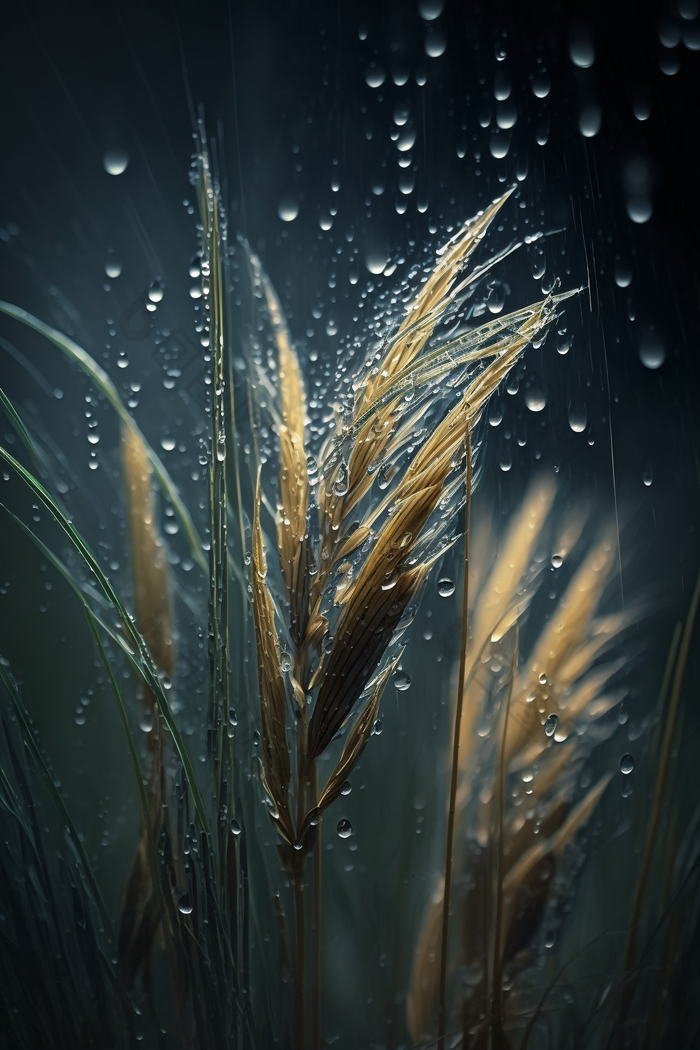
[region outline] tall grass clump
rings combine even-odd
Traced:
[[[436,764],[434,840],[423,858],[424,910],[403,921],[406,981],[391,996],[405,1006],[404,1035],[375,1035],[372,1046],[505,1047],[589,1045],[639,1045],[638,1012],[650,977],[644,952],[662,956],[651,1023],[666,1032],[665,1003],[677,992],[668,975],[685,942],[672,905],[696,884],[697,839],[676,842],[674,865],[659,876],[658,847],[697,595],[682,639],[669,656],[669,702],[662,697],[657,789],[620,965],[603,992],[551,1018],[570,959],[552,976],[542,955],[566,908],[575,910],[574,879],[584,857],[576,835],[588,826],[613,774],[591,758],[613,729],[607,716],[624,694],[624,631],[631,617],[603,609],[618,552],[613,534],[579,513],[562,517],[553,483],[543,476],[534,482],[503,536],[472,505],[484,408],[533,341],[541,341],[572,292],[554,290],[539,301],[475,325],[483,280],[517,245],[483,259],[479,249],[492,223],[510,206],[511,190],[457,230],[355,375],[344,374],[323,439],[312,426],[304,373],[277,294],[253,252],[229,234],[219,179],[200,123],[196,182],[200,221],[199,263],[205,332],[207,516],[203,527],[101,366],[71,339],[11,304],[0,303],[2,313],[41,334],[84,372],[117,414],[130,565],[128,596],[124,598],[54,488],[52,464],[5,393],[1,404],[24,449],[21,459],[0,447],[4,467],[47,512],[52,526],[40,529],[3,503],[7,525],[28,537],[70,588],[81,610],[122,724],[139,802],[138,827],[118,910],[112,915],[31,717],[31,702],[3,660],[0,747],[1,1022],[7,1047],[178,1046],[207,1049],[281,1047],[303,1050],[329,1045],[339,1023],[324,980],[335,949],[324,928],[345,905],[326,858],[327,826],[378,726],[383,696],[412,643],[411,623],[427,581],[450,547],[464,563],[459,655],[449,742]],[[206,647],[206,701],[200,749],[183,728],[174,581],[159,523],[159,500],[169,503],[207,592],[207,611],[198,624]],[[545,551],[576,566],[555,611],[533,631],[527,614],[544,579]],[[234,303],[234,286],[243,280],[267,346],[248,339]],[[663,894],[648,905],[650,884],[662,878]],[[406,774],[397,764],[384,774],[395,781]]]

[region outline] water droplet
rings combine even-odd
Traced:
[[[541,389],[534,387],[530,387],[525,392],[525,403],[529,410],[533,412],[540,412],[546,407],[546,394]]]
[[[285,651],[282,651],[280,657],[280,667],[283,672],[287,672],[291,669],[292,665],[292,658],[289,652]]]
[[[551,558],[551,563],[553,568],[558,569],[562,566],[563,562],[563,556],[558,553],[554,553]]]
[[[154,303],[159,303],[164,298],[164,287],[162,279],[158,278],[152,282],[148,292],[148,299]]]
[[[383,67],[372,64],[367,70],[365,76],[366,83],[372,88],[379,88],[384,83],[386,75]]]
[[[281,219],[286,222],[291,222],[299,215],[299,203],[297,200],[290,197],[286,197],[281,200],[278,207],[278,214]]]
[[[498,130],[492,132],[489,141],[489,150],[492,156],[496,159],[503,159],[508,153],[510,148],[511,142],[510,136],[501,134]]]
[[[559,715],[552,713],[546,719],[544,725],[544,730],[547,737],[553,737],[559,723]]]
[[[340,795],[346,796],[350,794],[352,789],[351,783],[349,781],[345,781],[342,785],[340,789]]]
[[[306,460],[306,467],[308,477],[313,477],[318,471],[318,463],[313,455],[309,454]]]
[[[426,21],[431,21],[439,17],[442,12],[444,4],[444,0],[420,0],[419,7],[419,15]]]
[[[402,152],[406,152],[412,149],[416,141],[416,129],[413,127],[407,127],[400,133],[396,144],[398,149]]]
[[[652,468],[649,463],[644,469],[642,477],[643,483],[645,487],[651,487],[653,480],[653,475]]]
[[[342,818],[337,825],[337,833],[340,838],[346,839],[352,836],[353,830],[351,823],[347,818]]]
[[[547,682],[547,678],[546,673],[543,672],[539,674],[538,680],[541,685],[545,685]]]
[[[365,265],[370,272],[376,275],[381,274],[386,267],[388,262],[388,254],[385,249],[378,247],[374,247],[367,250],[365,256]]]
[[[597,104],[591,103],[582,108],[579,115],[579,129],[582,135],[587,138],[593,138],[598,134],[601,128],[602,118],[602,113],[600,108]]]
[[[411,679],[409,675],[404,672],[399,672],[394,678],[394,685],[397,690],[401,691],[405,691],[409,689],[411,685]]]
[[[122,271],[122,264],[118,262],[109,260],[105,265],[105,274],[112,279],[118,278]]]
[[[544,98],[549,94],[551,86],[549,77],[542,73],[539,73],[533,77],[532,84],[532,90],[534,95],[538,98]]]
[[[231,820],[230,825],[231,832],[235,837],[240,836],[242,830],[240,824],[235,818]]]
[[[342,496],[346,495],[349,489],[349,474],[347,466],[342,463],[338,469],[334,485],[334,491],[337,496]]]
[[[625,775],[629,775],[633,771],[635,763],[634,758],[631,754],[628,753],[623,755],[620,761],[620,771]]]
[[[436,58],[442,56],[446,49],[446,37],[441,31],[432,31],[427,37],[425,41],[425,52],[430,57]]]
[[[576,25],[572,31],[569,42],[569,54],[572,62],[578,67],[583,69],[590,68],[593,64],[595,60],[595,49],[592,36],[589,30],[585,27],[581,25]]]
[[[632,276],[631,266],[618,262],[615,267],[615,281],[619,288],[626,288],[631,284]]]
[[[191,298],[196,299],[201,298],[202,294],[202,288],[200,283],[196,282],[190,287],[189,294]]]
[[[129,159],[127,151],[123,148],[119,147],[113,147],[105,152],[103,160],[104,167],[107,172],[112,175],[120,175],[125,171],[128,165]]]
[[[193,906],[190,898],[188,894],[183,894],[178,901],[178,909],[182,915],[190,915],[193,911]]]
[[[585,430],[587,423],[587,410],[585,405],[572,405],[569,410],[569,424],[572,431],[576,433],[581,433]]]
[[[449,597],[455,593],[455,582],[448,578],[441,578],[438,582],[438,594],[442,597]]]
[[[627,199],[626,206],[628,217],[634,222],[638,224],[643,224],[649,221],[653,213],[653,204],[650,197],[638,196],[632,196]]]
[[[647,368],[651,370],[655,370],[661,367],[664,362],[666,355],[665,347],[660,337],[654,333],[649,333],[643,337],[639,350],[639,355],[641,363]]]
[[[169,436],[167,436],[161,439],[161,444],[162,448],[166,451],[173,451],[176,446],[176,440]]]

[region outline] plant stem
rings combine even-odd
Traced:
[[[322,817],[319,816],[319,822],[313,852],[314,875],[313,880],[313,904],[312,927],[313,938],[312,953],[312,978],[311,999],[312,1021],[312,1050],[321,1050],[321,925],[322,903]],[[318,799],[318,781],[316,763],[314,760],[312,776],[312,794],[314,799]]]
[[[665,786],[671,762],[671,756],[685,668],[693,637],[693,631],[700,601],[700,574],[699,574],[685,623],[678,658],[674,672],[673,684],[659,758],[659,771],[657,775],[652,812],[649,823],[634,901],[627,949],[624,956],[624,969],[629,971],[633,965],[637,946],[637,928],[641,911],[641,906],[652,861],[663,801]],[[672,653],[677,644],[675,636]]]
[[[468,640],[469,559],[470,523],[472,479],[472,460],[471,437],[467,423],[466,452],[466,504],[465,549],[462,607],[462,626],[458,691],[456,700],[451,767],[450,788],[445,857],[445,879],[442,917],[438,1008],[438,1031],[437,1050],[444,1050],[446,1026],[446,999],[449,921],[451,890],[452,861],[455,825],[456,803],[459,769],[459,754]]]
[[[496,911],[494,929],[492,986],[492,1007],[491,1030],[493,1050],[499,1050],[505,1043],[502,1026],[502,982],[501,949],[503,917],[504,837],[505,784],[506,778],[506,744],[508,723],[514,680],[517,668],[519,647],[519,626],[516,620],[516,637],[503,723],[498,769],[497,791],[497,860],[496,883]]]
[[[305,927],[304,871],[305,865],[305,857],[299,857],[294,877],[295,920],[296,932],[296,951],[295,984],[296,1007],[295,1020],[295,1050],[305,1050]]]

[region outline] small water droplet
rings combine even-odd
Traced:
[[[176,446],[176,441],[173,437],[167,436],[161,439],[161,444],[162,448],[166,451],[173,451]]]
[[[579,24],[575,26],[571,34],[569,42],[569,54],[572,62],[578,67],[583,69],[590,68],[593,64],[595,60],[595,49],[592,36],[590,32],[586,27]]]
[[[384,69],[380,66],[372,64],[367,70],[365,74],[365,79],[368,86],[375,89],[380,87],[384,83],[386,75]]]
[[[350,794],[352,789],[351,783],[349,781],[345,781],[342,785],[340,791],[340,795],[346,796]]]
[[[346,839],[352,836],[353,830],[351,823],[347,818],[342,818],[337,825],[337,833],[340,838]]]
[[[112,279],[116,279],[122,272],[122,264],[119,262],[109,260],[105,265],[105,274]]]
[[[547,682],[547,678],[546,673],[543,672],[539,674],[538,680],[541,685],[545,685]]]
[[[411,679],[409,675],[404,672],[399,672],[394,679],[395,688],[400,691],[405,691],[409,689],[411,685]]]
[[[587,421],[587,410],[585,406],[581,405],[572,405],[569,410],[569,425],[572,431],[576,433],[581,433],[586,429]]]
[[[178,909],[182,915],[190,915],[193,911],[193,905],[188,894],[183,894],[178,901]]]
[[[561,554],[556,553],[551,556],[551,563],[553,568],[557,569],[561,567],[563,563],[563,558]]]
[[[129,159],[127,151],[123,148],[119,147],[113,147],[105,152],[103,160],[104,167],[107,173],[115,176],[123,173],[126,169],[128,165]]]
[[[455,582],[448,578],[441,578],[438,582],[438,594],[442,597],[448,597],[454,594],[455,590]]]
[[[649,464],[644,469],[642,478],[644,486],[649,487],[652,485],[653,479],[653,474],[651,465]]]
[[[282,650],[280,657],[280,667],[283,672],[287,672],[291,669],[292,665],[292,659],[290,653]]]
[[[629,775],[633,771],[635,763],[634,758],[631,754],[627,753],[620,758],[620,771],[625,775]]]
[[[547,737],[552,737],[556,731],[559,723],[559,718],[557,714],[551,713],[546,719],[544,725],[544,730]]]
[[[231,832],[235,837],[240,836],[242,830],[240,824],[235,818],[231,820],[230,825]]]

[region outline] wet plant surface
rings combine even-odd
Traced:
[[[698,158],[687,106],[697,92],[700,17],[693,0],[645,9],[497,11],[427,0],[414,5],[244,6],[83,12],[19,11],[8,26],[4,77],[21,99],[2,119],[18,163],[1,177],[0,610],[0,1022],[7,1047],[376,1048],[694,1047],[697,1037],[697,609],[696,302],[698,213],[691,174]]]

